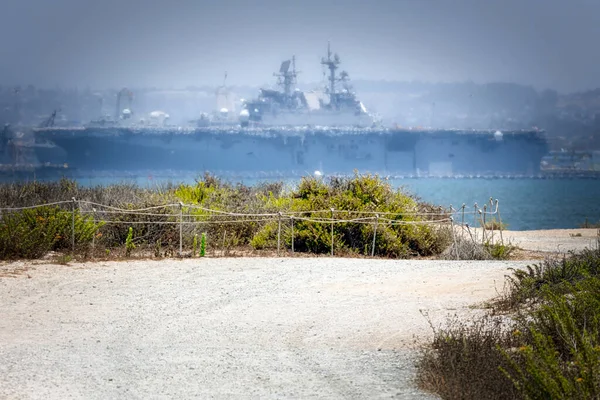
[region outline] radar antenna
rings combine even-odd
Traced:
[[[298,71],[296,71],[295,56],[293,56],[291,60],[286,60],[281,63],[280,69],[278,73],[274,73],[274,76],[278,77],[278,85],[283,87],[285,96],[290,97],[294,86],[297,82],[296,78],[297,78]],[[290,72],[290,66],[291,65],[292,69]]]

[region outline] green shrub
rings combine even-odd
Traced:
[[[516,270],[509,279],[509,295],[494,305],[492,312],[512,310],[514,315],[501,317],[486,316],[470,324],[453,322],[446,329],[435,331],[433,345],[423,349],[419,363],[419,383],[422,388],[438,393],[444,399],[596,399],[600,398],[600,250],[586,250],[560,260],[547,260],[524,271]]]
[[[127,256],[132,252],[127,246],[130,225],[135,224],[135,246],[141,250],[157,254],[156,247],[164,246],[164,257],[173,253],[173,243],[179,243],[179,209],[168,205],[182,202],[190,206],[182,210],[186,219],[182,230],[184,243],[190,245],[195,256],[198,242],[194,235],[199,225],[221,245],[221,238],[226,238],[226,246],[252,246],[258,249],[276,248],[278,222],[257,214],[294,213],[294,247],[297,252],[331,253],[331,224],[327,221],[331,216],[331,208],[335,209],[334,217],[336,221],[374,217],[376,211],[381,213],[375,240],[375,255],[386,257],[428,256],[441,253],[450,242],[449,230],[442,226],[418,224],[425,218],[437,220],[448,216],[442,212],[433,216],[418,217],[415,213],[437,209],[399,190],[393,190],[389,183],[377,176],[357,174],[351,177],[322,180],[311,177],[302,179],[296,188],[286,188],[281,182],[257,184],[251,187],[240,184],[231,184],[207,174],[192,185],[168,185],[154,189],[144,189],[131,185],[122,184],[89,188],[79,186],[75,181],[63,180],[56,182],[0,185],[0,207],[19,207],[74,198],[78,199],[80,208],[76,212],[76,241],[78,245],[86,244],[96,233],[94,247],[99,250],[125,247]],[[5,214],[0,225],[5,231],[0,233],[0,256],[4,258],[40,257],[50,250],[68,249],[71,245],[69,222],[71,204],[67,203],[68,209],[62,212],[66,216],[53,224],[24,221],[42,211]],[[343,254],[353,253],[370,255],[373,244],[374,227],[372,219],[366,223],[335,222],[333,235],[335,250]],[[290,219],[282,219],[281,246],[290,248],[292,232]],[[93,219],[112,221],[106,225],[93,223]],[[227,215],[217,212],[234,212],[245,216],[241,217]],[[136,210],[150,208],[148,212],[127,213],[127,210]],[[11,238],[7,231],[16,232],[15,238]]]
[[[510,258],[516,248],[510,244],[496,243],[492,243],[488,242],[484,244],[484,248],[488,251],[492,259],[501,260],[506,260]]]
[[[297,252],[326,253],[331,252],[331,222],[318,222],[332,217],[331,208],[344,211],[334,211],[333,218],[339,221],[345,221],[358,218],[375,217],[375,212],[384,213],[377,229],[375,255],[399,258],[414,255],[426,256],[440,253],[449,245],[450,237],[448,229],[417,223],[422,221],[415,213],[421,212],[421,205],[412,197],[400,191],[394,191],[388,183],[376,176],[356,174],[349,178],[332,177],[328,183],[313,177],[303,178],[297,189],[291,192],[291,201],[281,203],[286,207],[277,211],[302,213],[299,217],[294,219],[294,247]],[[356,253],[368,253],[373,241],[374,225],[372,220],[369,224],[355,222],[334,222],[334,248]],[[256,235],[251,243],[256,249],[276,246],[277,222],[265,224]],[[283,239],[287,245],[291,246],[291,229],[286,228],[281,230]]]
[[[517,355],[503,352],[509,361],[512,372],[504,370],[506,376],[510,377],[517,389],[527,398],[600,399],[600,279],[593,277],[574,285],[568,285],[569,296],[554,292],[549,286],[545,286],[541,293],[542,301],[541,307],[521,317],[519,322],[527,331],[525,343]]]
[[[133,242],[133,228],[129,226],[128,234],[127,236],[125,246],[126,244],[126,255],[128,258],[131,254],[132,250],[134,250],[136,246]]]
[[[251,246],[256,249],[259,250],[270,248],[275,248],[277,245],[277,232],[278,226],[277,222],[272,222],[267,224],[258,232],[254,235],[250,242]]]
[[[585,249],[581,252],[561,259],[549,259],[541,263],[531,265],[522,270],[511,269],[513,274],[507,277],[509,288],[505,296],[499,299],[499,306],[508,310],[527,302],[538,302],[541,298],[541,289],[547,286],[554,292],[566,294],[571,289],[572,285],[590,277],[600,275],[600,250]]]
[[[223,221],[229,221],[235,218],[226,215],[209,213],[206,209],[224,212],[234,212],[242,214],[257,214],[267,212],[266,204],[269,193],[274,196],[274,190],[278,196],[281,191],[281,185],[273,184],[260,184],[254,187],[249,187],[241,184],[235,185],[230,184],[206,173],[203,178],[198,180],[195,185],[179,185],[174,192],[179,201],[203,208],[191,208],[183,210],[194,216],[195,221],[201,223],[209,223],[205,225],[206,233],[214,237],[222,238],[226,231],[228,237],[233,238],[242,245],[248,245],[261,226],[260,218],[247,217],[245,222],[228,223]]]
[[[0,258],[5,259],[28,258],[38,258],[50,251],[72,249],[72,212],[64,210],[58,207],[39,207],[32,209],[26,209],[21,211],[5,214],[0,221]],[[93,236],[104,223],[94,223],[92,216],[82,214],[76,209],[75,214],[75,242],[76,246],[91,244]]]

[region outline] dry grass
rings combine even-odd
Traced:
[[[456,319],[450,320],[444,329],[434,330],[434,339],[431,345],[423,347],[418,367],[418,384],[424,389],[439,395],[444,399],[552,399],[557,398],[600,399],[600,278],[600,232],[598,232],[598,249],[590,249],[562,258],[548,258],[523,270],[515,270],[507,278],[504,291],[488,305],[488,311],[482,318],[467,322]]]

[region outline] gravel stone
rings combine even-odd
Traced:
[[[420,399],[433,397],[418,390],[414,385],[416,348],[432,337],[431,325],[438,326],[451,314],[470,315],[481,311],[470,306],[494,296],[501,288],[508,267],[523,267],[529,262],[341,259],[341,258],[230,258],[73,263],[69,266],[20,262],[0,265],[0,297],[3,301],[0,322],[0,398],[66,399],[147,398],[385,398]]]

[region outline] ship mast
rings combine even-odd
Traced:
[[[330,47],[330,42],[328,42],[328,46],[327,59],[322,58],[321,63],[329,68],[329,85],[330,105],[335,108],[338,107],[336,94],[335,89],[335,83],[337,80],[335,71],[337,70],[340,63],[339,56],[336,54],[332,54]],[[334,56],[332,60],[332,55]]]
[[[296,82],[297,73],[295,63],[295,56],[293,56],[291,61],[289,60],[282,62],[279,73],[274,73],[274,77],[275,76],[279,78],[279,85],[283,86],[285,96],[290,97],[294,86]],[[290,72],[290,63],[293,69]]]

